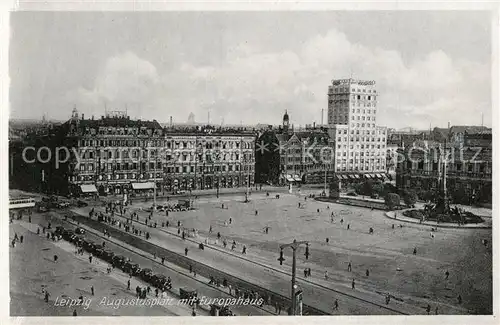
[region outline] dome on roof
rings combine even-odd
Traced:
[[[283,117],[283,121],[289,121],[289,116],[286,110],[285,113]]]

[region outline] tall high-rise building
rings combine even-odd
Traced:
[[[350,79],[334,79],[328,89],[328,122],[330,137],[335,143],[335,171],[358,174],[363,174],[369,178],[382,178],[386,168],[386,150],[387,128],[376,125],[378,95],[375,81],[369,81]]]

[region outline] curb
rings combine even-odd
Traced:
[[[408,217],[405,217],[405,219],[396,219],[392,216],[390,216],[391,213],[395,213],[392,211],[390,211],[385,213],[386,218],[393,220],[401,221],[403,222],[421,225],[426,226],[430,226],[440,228],[461,229],[492,229],[492,227],[491,226],[487,226],[471,227],[463,226],[461,227],[448,224],[449,225],[445,224],[436,225],[438,224],[421,223],[417,221],[409,220],[408,221]]]

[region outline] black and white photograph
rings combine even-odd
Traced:
[[[494,205],[494,143],[497,90],[494,86],[497,45],[498,10],[383,9],[265,10],[252,10],[103,11],[35,11],[13,10],[9,12],[8,53],[8,124],[3,174],[8,185],[8,215],[5,207],[5,263],[8,267],[8,309],[10,317],[187,316],[195,323],[202,316],[491,316],[495,315],[493,256],[497,209]]]

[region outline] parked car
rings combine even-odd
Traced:
[[[371,195],[371,198],[374,199],[378,199],[379,198],[378,194],[375,193]]]
[[[62,202],[58,203],[57,207],[60,208],[65,208],[69,207],[70,204],[67,202]]]
[[[78,200],[77,202],[77,206],[80,207],[84,207],[88,206],[88,203],[82,200]]]
[[[62,233],[63,238],[66,240],[71,242],[72,240],[72,236],[75,236],[74,232],[71,230],[64,230]]]
[[[106,250],[102,253],[101,257],[106,261],[109,263],[112,262],[113,258],[115,255],[112,251]]]
[[[98,257],[102,256],[102,255],[104,251],[104,247],[101,245],[95,245],[95,247],[93,249],[93,254]]]
[[[82,236],[77,236],[73,239],[73,243],[78,246],[81,247],[83,245],[84,239]]]
[[[63,236],[62,235],[65,230],[64,227],[60,226],[57,226],[54,233],[58,235],[59,235]]]
[[[145,281],[149,282],[153,274],[152,270],[148,268],[144,269],[142,269],[139,274],[140,278],[144,280]]]
[[[83,247],[86,251],[90,252],[94,252],[93,251],[96,245],[93,241],[88,240],[84,240],[83,243]]]
[[[127,261],[126,257],[125,257],[121,255],[117,255],[119,256],[114,256],[112,259],[112,265],[119,268],[122,268],[126,261]]]
[[[197,297],[197,291],[192,289],[186,288],[185,287],[179,289],[180,295],[180,299],[190,299],[196,297]]]
[[[38,205],[37,210],[37,212],[41,213],[50,211],[50,210],[47,206],[43,205]]]
[[[85,234],[85,229],[79,227],[75,229],[75,233],[78,234]]]
[[[123,268],[122,268],[124,272],[128,273],[134,276],[140,273],[141,269],[139,265],[140,264],[134,263],[131,261],[129,261],[124,263]]]
[[[349,192],[345,195],[350,196],[356,197],[358,195],[354,192]]]

